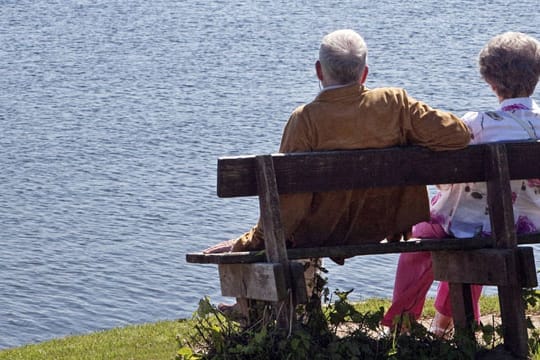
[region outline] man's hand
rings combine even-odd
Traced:
[[[204,250],[203,251],[204,254],[218,253],[231,252],[233,246],[236,240],[237,239],[233,239],[227,241],[221,242],[215,245]]]

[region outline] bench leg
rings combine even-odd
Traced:
[[[525,309],[522,296],[522,290],[519,284],[508,286],[498,286],[499,299],[501,311],[501,316],[503,329],[504,345],[507,350],[522,358],[527,358],[528,352],[528,338],[525,313]]]
[[[249,307],[249,299],[245,298],[236,298],[238,309],[242,316],[246,319],[248,324],[250,323],[249,318],[250,320]]]
[[[474,314],[470,284],[454,283],[449,283],[453,317],[455,330],[457,333],[467,337],[474,337]]]

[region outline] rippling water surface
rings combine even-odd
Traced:
[[[348,27],[363,33],[370,49],[369,86],[405,86],[412,95],[438,107],[461,114],[468,110],[492,109],[498,102],[478,76],[474,58],[483,44],[495,34],[509,30],[525,31],[539,38],[537,1],[524,0],[517,7],[506,1],[481,2],[420,0],[412,3],[353,1],[255,1],[29,0],[0,0],[0,317],[0,348],[130,324],[190,316],[199,298],[206,295],[220,302],[216,267],[186,264],[184,254],[239,234],[257,221],[257,199],[223,200],[215,197],[215,172],[217,156],[276,151],[283,126],[293,108],[312,99],[319,90],[313,67],[320,38],[331,30]],[[374,256],[354,259],[341,268],[328,263],[331,288],[354,288],[357,298],[391,295],[396,256]]]

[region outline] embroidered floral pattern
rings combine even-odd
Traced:
[[[540,187],[540,179],[536,178],[538,179],[528,179],[527,182],[527,186],[532,187]]]
[[[501,121],[505,118],[501,116],[501,115],[494,111],[489,111],[485,112],[485,114],[494,120],[499,121]]]
[[[431,200],[431,204],[432,206],[436,204],[439,199],[440,199],[442,195],[440,191],[434,196]]]
[[[502,107],[502,110],[505,111],[525,110],[530,110],[528,107],[522,104],[516,103],[517,104],[513,104]]]
[[[441,225],[448,233],[457,237],[486,236],[491,236],[489,212],[486,202],[487,194],[485,183],[466,183],[441,186],[437,185],[438,191],[431,199],[431,214],[432,222]],[[540,132],[540,112],[535,102],[523,99],[512,99],[512,101],[505,101],[498,110],[494,111],[466,113],[463,120],[476,136],[472,143],[479,143],[527,139],[522,131],[529,127],[535,135]],[[540,232],[540,178],[525,180],[511,180],[511,198],[514,209],[515,229],[518,234],[534,232]],[[530,138],[534,137],[527,131]]]
[[[518,234],[530,233],[538,231],[535,225],[528,217],[524,216],[519,216],[517,221],[516,224],[516,230],[517,234]]]

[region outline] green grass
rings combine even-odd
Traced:
[[[360,312],[364,313],[369,311],[373,312],[377,311],[380,307],[384,307],[386,310],[390,306],[390,302],[388,299],[376,298],[372,298],[361,302],[355,303],[355,308]],[[480,302],[481,314],[495,314],[500,312],[499,307],[498,296],[494,295],[482,296]],[[434,316],[435,310],[433,305],[435,299],[429,298],[426,300],[422,316],[424,317],[431,318]],[[526,312],[533,313],[540,313],[540,304],[534,307],[529,307]]]
[[[97,332],[86,335],[72,336],[6,350],[0,351],[0,360],[38,360],[42,359],[53,360],[93,360],[97,359],[132,360],[169,360],[174,359],[178,346],[176,339],[177,335],[181,338],[186,336],[193,324],[191,320],[178,321],[163,321],[151,324],[137,325]],[[386,309],[391,303],[386,299],[371,299],[355,304],[356,309],[361,312],[376,311],[382,306]],[[482,314],[498,313],[498,300],[496,296],[482,296],[481,301]],[[433,299],[427,299],[425,307],[424,316],[433,317]],[[538,306],[528,311],[535,313],[540,313]]]
[[[175,336],[185,334],[191,326],[191,321],[163,321],[158,323],[131,326],[93,333],[86,335],[72,336],[17,348],[0,351],[0,359],[4,360],[36,360],[40,359],[55,360],[81,360],[108,359],[121,360],[126,359],[141,360],[145,359],[164,360],[174,359],[178,347]]]

